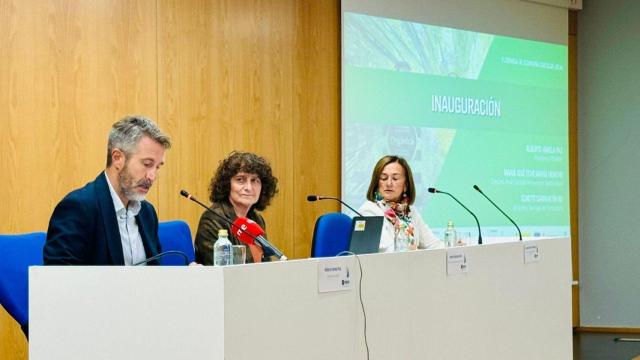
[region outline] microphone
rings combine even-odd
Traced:
[[[347,204],[340,199],[335,197],[324,196],[314,195],[308,195],[307,197],[307,201],[311,202],[328,199],[337,201],[339,202],[355,213],[360,217],[364,216]]]
[[[519,236],[519,240],[522,241],[522,235],[520,229],[513,219],[508,216],[503,210],[488,197],[477,185],[473,185],[473,188],[483,195],[486,199],[504,215],[516,228],[518,232]]]
[[[180,195],[198,204],[207,210],[221,220],[227,224],[230,228],[234,225],[233,224],[230,220],[223,216],[215,212],[207,206],[198,200],[188,192],[186,190],[182,189],[181,191],[180,189]]]
[[[254,221],[250,219],[242,217],[238,217],[233,223],[233,227],[237,229],[234,233],[237,238],[242,242],[248,245],[252,245],[255,242],[259,243],[263,249],[267,249],[274,253],[274,255],[282,261],[287,260],[287,257],[278,249],[262,236],[264,234],[264,230]],[[258,234],[254,236],[249,234]]]
[[[261,246],[270,250],[278,257],[282,260],[288,259],[274,246],[267,241],[262,235],[264,234],[264,230],[260,228],[260,226],[256,224],[257,228],[252,230],[255,231],[258,230],[259,235],[255,235],[255,233],[251,230],[245,229],[240,229],[240,224],[236,224],[236,222],[239,218],[232,222],[225,217],[215,212],[207,206],[198,200],[192,195],[184,189],[180,191],[180,195],[186,198],[195,202],[223,221],[229,225],[229,229],[233,232],[236,232],[232,229],[242,230],[242,235],[250,238],[251,239],[246,241],[239,239],[244,243],[249,244],[253,244],[255,239]],[[251,219],[245,219],[247,222],[250,221],[254,223]],[[262,242],[263,240],[268,246],[263,245]],[[259,241],[258,237],[263,238]]]
[[[452,198],[473,216],[476,222],[478,230],[479,235],[478,236],[478,245],[482,245],[481,229],[480,226],[478,219],[475,214],[464,205],[455,197],[451,194],[447,192],[436,189],[432,187],[428,187],[428,192],[433,193],[442,193],[448,195]]]
[[[183,257],[185,262],[185,265],[189,265],[189,259],[187,255],[184,252],[175,250],[170,250],[168,251],[159,253],[145,260],[133,264],[133,266],[138,266],[156,260],[165,256],[172,255],[178,255]]]

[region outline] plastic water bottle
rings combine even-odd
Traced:
[[[218,237],[217,241],[213,244],[213,260],[214,266],[224,266],[232,264],[232,259],[231,254],[232,244],[228,238],[228,233],[226,229],[220,229],[218,232]]]
[[[453,222],[449,220],[445,231],[444,236],[445,247],[450,247],[455,246],[456,238],[456,233],[455,228]]]

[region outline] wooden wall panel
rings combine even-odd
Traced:
[[[156,117],[156,73],[155,16],[155,1],[126,1],[27,1],[2,1],[2,27],[0,49],[0,115],[4,123],[0,135],[0,197],[12,205],[0,207],[0,233],[8,233],[45,230],[53,207],[66,193],[94,178],[105,166],[107,132],[113,122],[126,113],[142,113]]]
[[[303,199],[308,192],[339,193],[339,1],[185,1],[82,2],[64,1],[2,1],[0,8],[3,17],[0,48],[0,111],[5,123],[0,140],[0,195],[12,204],[0,210],[3,221],[0,232],[6,233],[44,230],[53,207],[65,193],[88,182],[103,168],[107,131],[112,123],[126,113],[140,113],[154,117],[173,138],[174,148],[168,153],[167,164],[150,196],[163,219],[184,218],[195,228],[200,210],[176,196],[182,186],[206,200],[208,182],[219,160],[235,149],[254,151],[269,158],[280,181],[280,192],[267,212],[270,236],[290,254],[306,256],[314,219],[323,211],[339,209],[335,204],[307,204]],[[296,239],[302,239],[298,247],[290,234],[294,221]],[[156,28],[156,14],[161,20]]]
[[[157,70],[155,0],[122,1],[100,0],[84,1],[66,0],[0,0],[0,145],[0,196],[6,203],[0,209],[0,233],[15,233],[45,230],[54,205],[67,193],[93,179],[105,166],[107,132],[113,122],[126,113],[141,113],[157,117]],[[0,359],[26,359],[26,345],[24,337],[15,321],[3,311],[0,327],[3,339],[0,349]],[[157,188],[149,198],[157,200]]]
[[[339,190],[339,74],[338,1],[326,2],[286,0],[270,1],[210,1],[163,1],[159,3],[159,118],[162,126],[173,136],[175,146],[164,171],[160,192],[161,218],[186,218],[195,233],[202,209],[178,196],[179,188],[184,187],[208,204],[208,183],[219,161],[233,150],[253,151],[268,158],[279,181],[280,191],[264,214],[267,220],[269,238],[290,257],[308,257],[315,217],[327,209],[339,209],[335,204],[323,204],[318,208],[305,203],[306,194],[314,189],[336,195]]]
[[[5,360],[24,360],[28,359],[28,344],[26,338],[17,322],[16,323],[1,305],[0,307],[0,359]]]
[[[308,257],[310,253],[313,228],[316,218],[321,214],[340,210],[339,204],[331,201],[308,203],[305,197],[310,194],[317,194],[331,196],[340,196],[341,145],[340,104],[340,0],[329,1],[298,1],[296,9],[296,25],[294,75],[294,141],[295,157],[293,163],[295,177],[293,206],[295,210],[293,222],[301,237],[297,239],[293,253],[295,257]]]
[[[579,174],[578,169],[578,131],[577,74],[577,11],[569,11],[568,14],[569,19],[568,40],[569,98],[568,104],[569,106],[569,161],[570,183],[570,212],[571,234],[572,256],[572,276],[574,281],[579,281],[580,276],[579,271],[579,229],[578,218],[579,214],[578,179]],[[572,285],[572,326],[575,328],[580,326],[580,296],[579,285]]]
[[[0,234],[45,230],[54,205],[68,192],[92,180],[105,166],[107,133],[112,123],[125,114],[143,114],[154,118],[173,139],[173,147],[167,154],[167,162],[148,199],[156,205],[161,220],[186,219],[195,233],[201,209],[177,195],[185,187],[207,203],[208,183],[219,161],[234,149],[257,152],[270,160],[281,189],[266,213],[269,238],[290,257],[308,257],[314,221],[322,213],[340,209],[332,202],[306,203],[306,194],[340,195],[340,146],[339,1],[293,0],[187,0],[91,0],[0,0],[0,197],[7,202],[0,210]],[[3,340],[0,359],[24,358],[26,346],[16,323],[5,313],[0,318]]]

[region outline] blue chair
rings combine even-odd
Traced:
[[[351,218],[344,214],[339,212],[323,214],[317,219],[314,230],[311,253],[311,257],[330,257],[335,256],[340,252],[348,250],[351,232]]]
[[[28,333],[28,268],[32,265],[43,265],[43,249],[46,238],[46,233],[42,232],[35,232],[33,233],[14,235],[0,235],[0,303],[7,311],[21,326],[26,335]]]
[[[179,220],[172,221],[160,222],[159,225],[158,234],[162,250],[162,252],[173,250],[185,253],[189,259],[189,263],[195,261],[195,256],[193,242],[189,226],[186,222]],[[184,258],[178,255],[169,255],[162,257],[159,261],[162,266],[172,265],[170,266],[184,265]]]

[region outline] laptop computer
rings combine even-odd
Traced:
[[[352,220],[349,251],[358,254],[363,254],[378,253],[379,249],[384,218],[383,216],[355,216]]]

